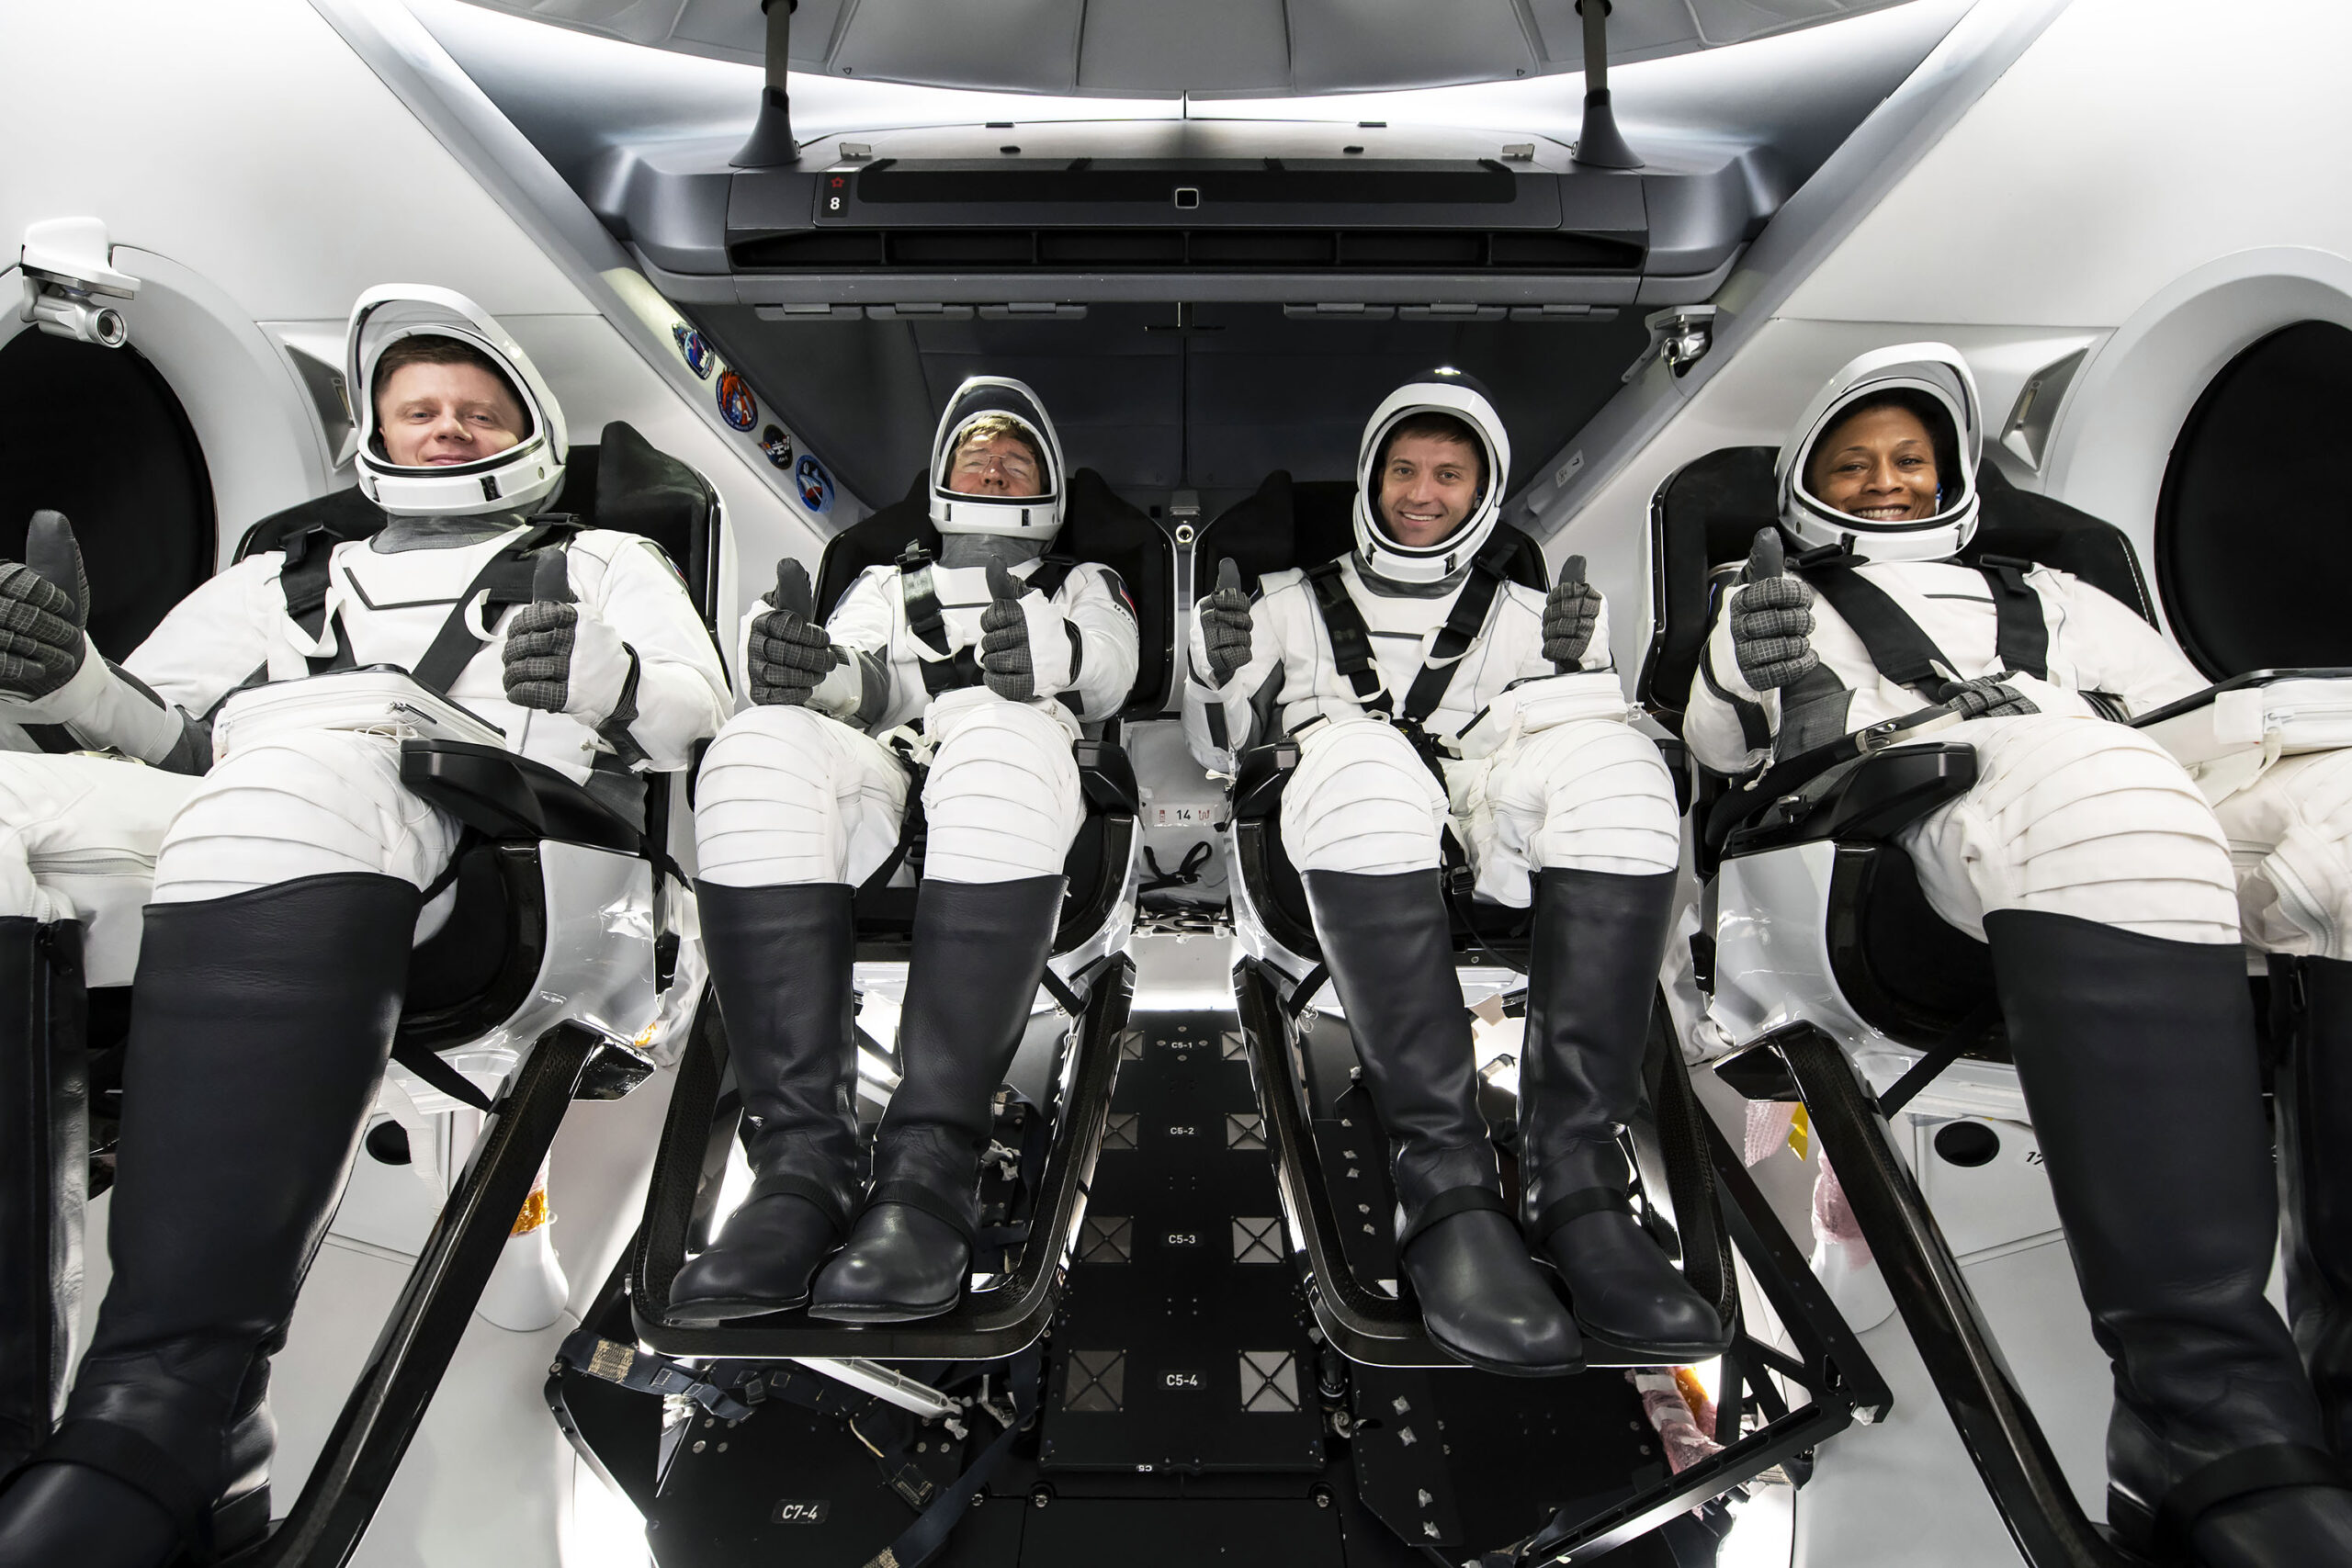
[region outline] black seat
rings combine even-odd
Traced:
[[[1164,706],[1174,616],[1172,553],[1169,537],[1143,513],[1117,496],[1097,472],[1082,468],[1072,472],[1065,524],[1053,544],[1053,553],[1112,567],[1125,584],[1138,619],[1139,660],[1136,678],[1115,718],[1154,716]],[[1118,909],[1133,857],[1139,797],[1131,762],[1115,740],[1115,726],[1105,726],[1103,734],[1076,747],[1087,816],[1064,863],[1069,889],[1056,942],[1056,953],[1064,953],[1097,934]],[[911,543],[936,557],[942,541],[929,516],[928,477],[920,474],[906,496],[843,530],[827,544],[817,575],[815,602],[820,617],[830,614],[857,577],[870,567],[895,563]],[[909,886],[863,887],[855,902],[860,957],[874,960],[902,958],[912,929],[916,887]],[[921,861],[909,857],[919,876]]]
[[[1272,571],[1316,567],[1354,548],[1352,509],[1355,487],[1347,481],[1295,481],[1287,471],[1276,470],[1251,495],[1225,511],[1202,531],[1193,557],[1207,576],[1223,558],[1233,558],[1252,585]],[[1282,794],[1297,757],[1295,746],[1279,742],[1254,749],[1238,761],[1232,801],[1233,854],[1242,891],[1266,931],[1284,947],[1312,964],[1320,958],[1300,875],[1281,842],[1277,827]],[[1458,911],[1457,952],[1467,957],[1524,968],[1530,910],[1472,903]],[[1543,553],[1533,539],[1508,524],[1498,524],[1498,536],[1517,542],[1506,571],[1510,581],[1541,592],[1547,586]]]
[[[1827,932],[1834,975],[1857,1014],[1892,1040],[1924,1049],[1934,1046],[1984,1009],[1991,994],[1991,966],[1986,945],[1942,921],[1927,904],[1907,856],[1891,843],[1895,833],[1974,784],[1973,754],[1967,747],[1929,745],[1882,752],[1808,788],[1800,806],[1777,805],[1778,791],[1757,790],[1752,808],[1716,807],[1726,795],[1725,781],[1713,780],[1699,791],[1700,868],[1711,873],[1718,859],[1824,840],[1837,842]],[[1746,560],[1756,533],[1776,518],[1773,447],[1723,448],[1682,467],[1659,488],[1652,506],[1653,586],[1659,615],[1637,687],[1637,697],[1678,734],[1719,595]],[[1970,564],[1988,554],[2032,560],[2075,574],[2154,621],[2154,608],[2130,541],[2111,525],[2055,500],[2018,490],[1989,463],[1979,471],[1982,513],[1977,532],[1958,558]],[[2005,1058],[2005,1046],[1991,1039],[1972,1047],[1973,1054]]]

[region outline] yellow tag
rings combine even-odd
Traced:
[[[549,1223],[553,1219],[545,1186],[536,1186],[527,1198],[510,1232],[510,1238],[525,1235]]]
[[[1806,1157],[1809,1145],[1809,1122],[1805,1107],[1801,1104],[1794,1106],[1787,1139],[1788,1147],[1802,1160]]]

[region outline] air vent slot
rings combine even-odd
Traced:
[[[1040,267],[1097,271],[1182,271],[1474,273],[1637,273],[1645,261],[1645,246],[1626,240],[1570,232],[1475,230],[1177,229],[1168,228],[1035,229],[1023,228],[803,231],[740,239],[729,247],[733,265],[744,272],[1004,271]]]

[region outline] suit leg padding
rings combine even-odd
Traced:
[[[1449,815],[1446,791],[1400,731],[1375,719],[1329,721],[1307,731],[1300,740],[1300,761],[1283,791],[1279,821],[1283,846],[1299,870],[1380,875],[1434,870],[1441,864],[1441,834]]]
[[[991,700],[933,709],[937,736],[922,798],[928,832],[924,878],[965,884],[1007,883],[1061,874],[1084,813],[1070,731],[1035,706]]]
[[[729,721],[707,750],[696,781],[695,832],[699,876],[713,885],[747,887],[797,884],[860,884],[886,860],[898,842],[908,791],[908,770],[894,753],[867,735],[803,706],[766,705],[748,709]]]
[[[2237,900],[2228,851],[2213,814],[2180,765],[2153,741],[2124,727],[2091,718],[2039,714],[1964,723],[1937,738],[1973,745],[1977,752],[1978,783],[1962,797],[1931,814],[1903,835],[1928,902],[1942,919],[1972,934],[1983,935],[1990,911],[2018,910],[2065,916],[2180,942],[2217,943],[2239,941]]]

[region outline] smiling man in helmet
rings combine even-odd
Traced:
[[[200,1552],[233,1548],[268,1520],[266,1376],[392,1044],[412,947],[447,919],[458,823],[401,783],[399,741],[381,733],[385,700],[337,708],[354,681],[399,680],[421,722],[496,726],[509,748],[567,774],[622,810],[641,809],[643,771],[680,768],[727,712],[724,672],[681,579],[642,537],[532,520],[561,485],[565,447],[561,411],[522,349],[476,305],[444,289],[390,285],[363,295],[351,319],[347,371],[360,399],[360,491],[388,515],[372,538],[253,554],[190,594],[126,662],[140,679],[94,674],[76,640],[17,617],[0,653],[56,666],[53,681],[15,688],[28,716],[67,723],[80,737],[201,775],[163,833],[136,969],[108,1243],[114,1278],[56,1434],[0,1492],[0,1563],[158,1568],[191,1542]],[[232,750],[216,761],[205,716],[238,692]],[[62,695],[104,681],[87,702]]]
[[[2221,800],[2221,820],[2185,770],[2147,735],[2117,723],[2200,691],[2207,682],[2158,632],[2116,599],[2063,572],[1996,557],[1955,560],[1978,526],[1979,402],[1966,362],[1948,345],[1914,343],[1858,357],[1818,393],[1780,454],[1781,526],[1764,531],[1711,634],[1684,733],[1702,763],[1739,773],[1935,704],[1963,721],[1936,735],[1975,749],[1979,782],[1900,835],[1929,903],[1944,919],[1988,942],[2011,1050],[2098,1343],[2115,1363],[2108,1518],[2135,1549],[2227,1568],[2352,1560],[2352,1506],[2293,1338],[2264,1298],[2278,1217],[2243,943],[2342,960],[2341,933],[2351,927],[2352,752],[2289,759]],[[2337,1421],[2347,1367],[2340,1334],[2313,1347],[2337,1387]]]
[[[1651,1003],[1666,938],[1680,838],[1673,788],[1656,747],[1634,728],[1609,655],[1605,606],[1572,557],[1548,596],[1503,578],[1516,535],[1496,536],[1510,452],[1500,417],[1474,379],[1449,368],[1421,375],[1385,398],[1366,426],[1359,458],[1354,551],[1312,570],[1269,574],[1253,602],[1230,561],[1196,615],[1184,714],[1195,751],[1211,767],[1278,734],[1296,738],[1301,758],[1283,796],[1280,833],[1303,878],[1318,938],[1394,1156],[1401,1261],[1435,1342],[1465,1362],[1499,1371],[1544,1376],[1578,1370],[1583,1332],[1671,1361],[1713,1353],[1722,1325],[1634,1219],[1616,1127],[1635,1110]],[[1442,876],[1451,833],[1486,900],[1535,909],[1527,1031],[1521,1067],[1521,1228],[1512,1224],[1488,1131],[1476,1104],[1474,1057]],[[1575,1304],[1572,1319],[1530,1258],[1531,1242],[1559,1269]]]
[[[1083,816],[1072,742],[1123,704],[1138,669],[1137,621],[1114,571],[1046,555],[1063,522],[1069,478],[1055,429],[1028,387],[981,376],[959,387],[937,426],[929,483],[938,558],[920,547],[859,576],[820,624],[798,563],[780,562],[778,587],[749,626],[744,665],[753,705],[728,723],[701,765],[696,818],[702,931],[748,1116],[754,1181],[748,1201],[673,1283],[672,1316],[704,1323],[807,1304],[812,1315],[850,1323],[919,1319],[952,1309],[970,1271],[978,1164],[992,1129],[991,1100],[1022,1039],[1062,911],[1065,858]],[[898,1046],[903,1075],[876,1138],[870,1187],[858,1182],[855,1032],[851,1025],[854,890],[896,856],[908,807],[910,768],[880,737],[912,724],[929,758],[920,800],[928,832]]]

